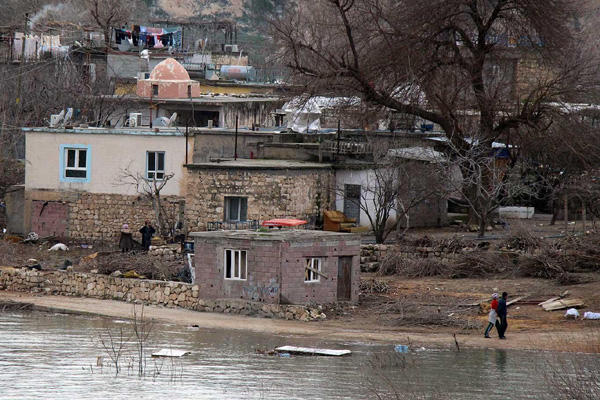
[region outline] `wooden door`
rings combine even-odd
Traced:
[[[337,296],[337,301],[351,301],[351,288],[352,256],[343,256],[338,258],[338,273]]]

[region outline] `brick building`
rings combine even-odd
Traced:
[[[197,232],[189,234],[195,239],[195,269],[196,279],[203,297],[210,299],[240,299],[275,304],[328,303],[340,301],[357,301],[359,290],[359,270],[360,238],[354,235],[319,231],[295,230],[280,230],[265,232],[239,231]]]

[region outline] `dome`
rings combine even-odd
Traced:
[[[172,58],[168,58],[158,64],[152,71],[150,75],[150,80],[156,80],[179,81],[189,81],[190,79],[188,72],[185,69],[178,61]]]

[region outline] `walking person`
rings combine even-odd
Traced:
[[[141,228],[139,232],[142,234],[142,244],[145,250],[149,250],[150,245],[151,243],[152,235],[156,232],[154,228],[152,226],[150,220],[146,220],[145,225]]]
[[[485,331],[484,336],[486,338],[490,338],[489,334],[494,325],[497,323],[497,311],[499,294],[495,293],[492,296],[491,309],[488,318],[488,325]]]
[[[120,233],[122,233],[121,234],[119,242],[119,248],[121,249],[122,253],[124,253],[128,252],[133,249],[133,239],[131,229],[130,231],[129,226],[126,222],[122,226]]]
[[[499,339],[506,339],[505,334],[508,326],[507,319],[507,300],[508,294],[504,291],[498,303],[497,311],[498,317],[497,327]]]

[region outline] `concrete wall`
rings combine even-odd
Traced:
[[[136,194],[135,187],[120,184],[119,177],[124,169],[128,168],[135,173],[146,174],[146,151],[165,151],[165,172],[175,174],[160,194],[167,196],[184,196],[187,186],[185,165],[185,137],[180,133],[176,136],[155,134],[148,132],[141,134],[132,131],[128,134],[111,134],[109,130],[96,131],[92,129],[81,129],[81,133],[69,132],[69,130],[53,130],[49,132],[26,132],[26,190],[40,190],[85,191],[92,193]],[[91,164],[88,168],[89,182],[61,182],[60,145],[81,145],[90,146],[91,154],[90,158]],[[189,159],[192,160],[193,144],[189,144]]]
[[[233,158],[235,150],[235,133],[230,131],[215,130],[210,132],[204,131],[195,135],[194,144],[194,163],[202,163],[209,162],[211,158]],[[271,134],[244,130],[240,130],[238,136],[238,143],[237,152],[239,158],[251,158],[251,156],[258,157],[258,145],[272,140]]]
[[[200,168],[190,167],[188,179],[189,184],[186,199],[186,219],[189,231],[206,230],[206,222],[223,221],[225,196],[239,196],[248,198],[248,207],[247,220],[262,220],[288,217],[306,219],[311,225],[320,220],[322,213],[331,203],[331,186],[333,182],[333,173],[327,169],[306,169],[296,170],[283,167],[268,169],[254,169],[241,167],[233,168],[224,168],[216,165]]]

